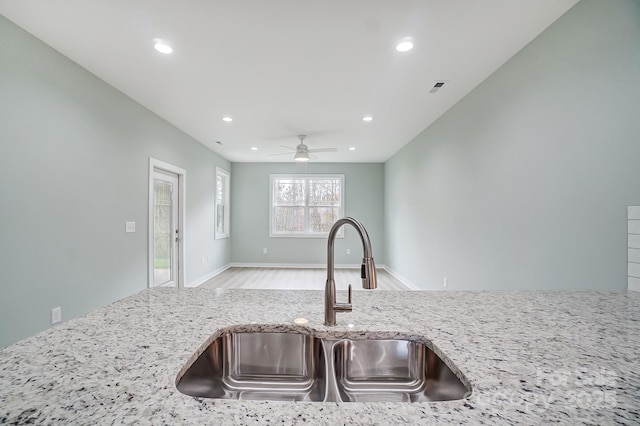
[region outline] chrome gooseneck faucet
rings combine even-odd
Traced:
[[[356,229],[362,241],[364,253],[361,268],[362,287],[366,289],[375,289],[377,285],[376,271],[369,237],[365,228],[360,222],[353,218],[349,217],[345,217],[336,221],[329,232],[328,241],[327,268],[327,278],[325,288],[325,318],[324,325],[329,326],[336,326],[336,312],[352,312],[352,289],[350,284],[348,288],[348,303],[336,302],[336,290],[334,276],[334,244],[337,233],[344,224],[350,224]]]

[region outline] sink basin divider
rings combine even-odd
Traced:
[[[341,399],[337,383],[337,377],[333,360],[335,346],[339,341],[339,339],[323,338],[321,341],[324,349],[325,367],[327,369],[325,395],[323,402],[342,402],[342,397]]]

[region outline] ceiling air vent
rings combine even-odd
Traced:
[[[436,93],[439,89],[443,87],[445,83],[445,81],[436,81],[434,85],[430,90],[429,93]]]

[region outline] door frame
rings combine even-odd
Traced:
[[[185,244],[186,226],[186,170],[171,164],[149,157],[149,172],[148,180],[149,184],[148,193],[148,244],[147,248],[148,266],[148,288],[154,287],[154,266],[153,241],[154,235],[153,222],[154,170],[161,170],[172,173],[178,176],[178,188],[179,192],[178,201],[178,226],[180,230],[179,236],[177,260],[178,260],[177,282],[176,283],[178,287],[184,287],[186,280]]]

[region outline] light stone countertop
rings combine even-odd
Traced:
[[[93,424],[372,424],[483,423],[494,424],[589,423],[593,424],[640,423],[640,293],[562,292],[426,292],[356,291],[353,297],[354,313],[338,314],[338,327],[323,327],[323,291],[223,290],[197,289],[149,289],[0,350],[0,423]],[[396,333],[425,337],[459,369],[472,386],[472,395],[465,400],[430,403],[333,403],[248,401],[193,398],[180,393],[175,386],[176,375],[203,345],[228,327],[239,329],[254,322],[268,328],[289,325],[300,316],[311,320],[304,328],[317,335],[359,335],[384,336]],[[339,300],[347,298],[341,291]]]

